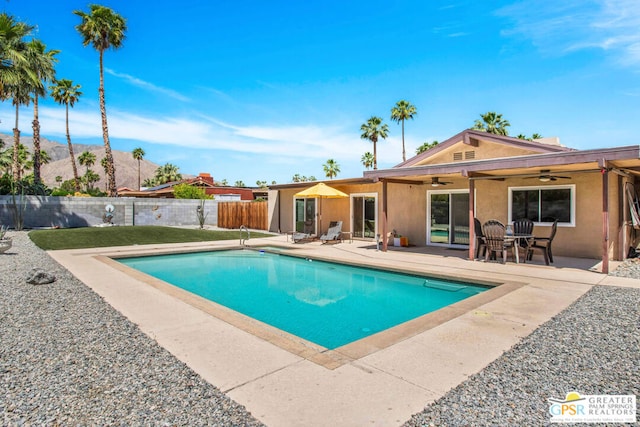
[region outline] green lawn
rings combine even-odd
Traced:
[[[40,248],[46,250],[72,249],[117,246],[170,243],[196,242],[222,240],[239,240],[240,236],[239,230],[209,230],[189,229],[155,226],[116,226],[114,227],[93,227],[66,229],[36,230],[29,232],[29,237]],[[251,232],[251,237],[256,238],[272,236],[271,234]]]

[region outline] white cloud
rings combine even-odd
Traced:
[[[616,58],[617,62],[626,66],[640,66],[640,3],[636,0],[567,0],[559,2],[550,2],[546,0],[538,0],[515,3],[495,12],[500,16],[504,16],[512,21],[512,27],[503,31],[503,35],[508,36],[520,35],[531,40],[533,44],[546,53],[565,53],[578,50],[598,48],[609,52]]]
[[[160,87],[148,82],[127,74],[123,73],[119,73],[115,71],[105,67],[105,72],[109,74],[122,79],[128,82],[133,85],[150,91],[159,93],[171,97],[180,101],[186,102],[190,102],[190,99],[175,91],[174,90]]]
[[[150,144],[168,145],[178,147],[221,150],[241,153],[271,155],[289,157],[321,158],[319,159],[353,157],[355,152],[359,156],[367,150],[372,150],[370,142],[360,139],[359,133],[341,128],[315,125],[277,126],[244,126],[227,123],[216,118],[194,115],[189,118],[181,118],[157,116],[148,117],[111,108],[108,112],[109,136],[113,138],[141,141]],[[81,109],[77,107],[70,111],[70,131],[73,138],[102,138],[100,115],[97,110]],[[41,127],[45,136],[65,136],[65,109],[54,107],[40,107]],[[377,143],[380,157],[393,139]],[[21,126],[28,133],[30,117],[23,116]]]

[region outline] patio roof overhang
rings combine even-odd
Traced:
[[[569,151],[513,157],[468,161],[463,161],[452,163],[399,167],[384,170],[364,171],[364,177],[376,180],[384,180],[397,182],[408,181],[421,181],[427,183],[433,176],[444,177],[463,177],[471,179],[499,179],[513,177],[528,177],[541,175],[543,169],[547,173],[561,173],[566,174],[601,170],[603,167],[616,169],[623,172],[640,176],[640,146],[627,146],[623,147],[575,151]]]
[[[363,176],[383,183],[382,200],[382,221],[383,235],[387,235],[387,183],[427,183],[434,177],[443,177],[447,179],[463,178],[469,184],[469,220],[471,224],[474,217],[474,190],[476,180],[485,179],[503,179],[519,177],[534,177],[542,174],[602,172],[602,199],[603,231],[602,272],[608,273],[609,210],[608,205],[608,177],[610,170],[619,174],[640,176],[640,145],[632,146],[576,151],[568,151],[549,153],[441,164],[397,167],[391,169],[368,171]],[[475,241],[474,230],[471,226],[470,232],[469,258],[473,260]],[[386,250],[386,238],[383,242],[383,250]]]

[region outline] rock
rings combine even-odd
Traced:
[[[54,282],[57,278],[52,274],[50,273],[38,268],[35,268],[30,271],[26,281],[31,284],[37,285],[48,284]]]

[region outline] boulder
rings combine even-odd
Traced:
[[[37,285],[48,284],[54,282],[57,278],[52,274],[50,273],[38,268],[35,268],[30,271],[26,281],[31,284]]]

